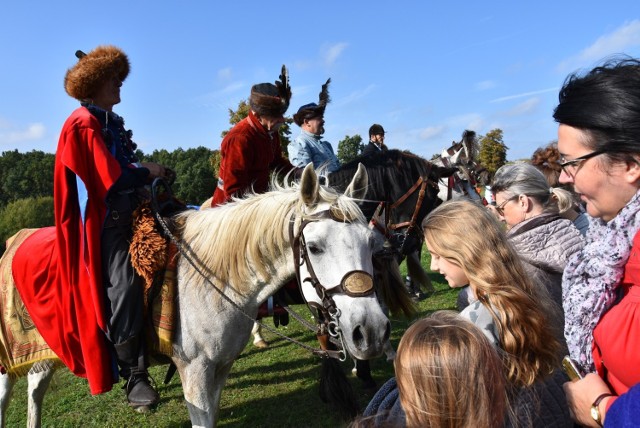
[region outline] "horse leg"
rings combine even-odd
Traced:
[[[251,334],[254,336],[253,343],[257,348],[266,348],[270,345],[265,341],[261,334],[262,330],[261,326],[258,322],[254,322],[253,329],[252,327]]]
[[[433,294],[434,290],[432,283],[427,274],[422,267],[420,259],[421,259],[421,249],[407,255],[406,262],[408,273],[411,278],[412,284],[417,283],[418,286],[416,291],[419,293],[421,287],[427,295]]]
[[[36,372],[29,372],[28,377],[28,422],[27,426],[30,428],[39,428],[41,425],[42,406],[45,395],[53,376],[55,370],[49,367],[48,369]]]
[[[195,428],[211,428],[216,426],[218,417],[219,407],[221,392],[233,364],[233,360],[227,363],[221,363],[216,365],[210,361],[193,361],[186,365],[176,362],[181,378],[184,396],[189,413],[192,426]]]
[[[0,375],[0,427],[4,428],[6,425],[6,413],[11,397],[13,389],[16,379],[11,377],[6,373]]]

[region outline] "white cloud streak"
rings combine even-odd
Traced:
[[[321,49],[321,53],[322,61],[325,66],[329,66],[333,65],[342,53],[347,47],[349,43],[341,42],[331,45],[324,45]]]
[[[26,129],[20,130],[14,130],[9,127],[5,121],[2,128],[8,130],[5,132],[0,132],[0,146],[5,145],[13,145],[31,141],[41,140],[45,136],[46,130],[44,124],[40,123],[33,123],[28,125]]]
[[[557,71],[564,72],[589,65],[606,57],[618,53],[622,53],[628,49],[640,46],[640,20],[636,19],[623,25],[611,33],[601,36],[591,45],[584,49],[578,54],[567,59],[558,65]]]
[[[528,92],[497,98],[490,101],[490,103],[502,102],[514,99],[528,97],[532,96],[553,91],[557,91],[560,89],[557,87],[548,88],[536,91]]]

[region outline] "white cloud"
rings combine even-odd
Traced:
[[[4,119],[1,124],[3,132],[0,132],[0,145],[13,145],[26,142],[39,140],[43,138],[45,135],[46,130],[44,124],[40,123],[33,123],[28,125],[26,129],[18,130],[13,129]]]
[[[491,89],[495,87],[496,87],[496,83],[494,81],[488,80],[484,80],[486,81],[482,81],[475,84],[475,89],[478,91],[483,91]]]
[[[439,125],[437,126],[433,126],[421,129],[418,133],[418,137],[422,140],[429,140],[438,137],[443,134],[446,129],[446,125]]]
[[[559,64],[557,68],[558,72],[563,72],[591,64],[613,54],[624,52],[630,48],[640,46],[640,20],[636,19],[623,25],[611,33],[601,36],[590,46],[589,46],[576,55],[569,58]]]
[[[348,104],[364,97],[373,91],[376,87],[376,85],[372,84],[361,90],[352,92],[345,97],[337,101],[335,104],[341,106]]]
[[[502,97],[491,100],[490,103],[502,102],[505,101],[520,98],[527,97],[553,91],[559,91],[559,87],[554,87],[552,88],[543,89],[541,90],[528,92],[512,95]]]
[[[540,104],[541,100],[537,97],[533,97],[513,107],[504,113],[508,116],[518,116],[526,114],[534,111],[536,107]]]
[[[227,68],[220,69],[217,74],[218,78],[222,80],[228,80],[232,78],[232,69],[229,67],[225,67]]]
[[[348,45],[348,44],[344,42],[340,42],[332,45],[324,45],[321,49],[321,53],[322,61],[325,66],[329,66],[333,65],[338,58]]]

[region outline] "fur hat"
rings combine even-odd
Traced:
[[[381,125],[377,124],[373,124],[369,129],[369,136],[376,135],[384,135],[385,133],[384,129]]]
[[[90,99],[107,79],[116,76],[123,82],[128,75],[130,70],[130,65],[127,55],[117,47],[105,45],[107,46],[99,46],[87,54],[79,50],[75,53],[79,60],[73,67],[67,70],[64,80],[65,90],[70,96],[79,100],[83,100]]]
[[[328,87],[331,81],[330,77],[323,86],[319,95],[319,100],[318,104],[314,103],[306,104],[300,107],[298,111],[293,117],[294,122],[299,126],[303,124],[305,119],[311,119],[316,117],[320,117],[324,116],[326,106],[330,101],[330,99],[328,91]]]
[[[284,64],[279,79],[275,84],[268,83],[261,83],[252,86],[249,102],[251,108],[256,114],[273,117],[279,117],[283,116],[289,106],[290,99],[292,94],[289,84],[288,72]]]

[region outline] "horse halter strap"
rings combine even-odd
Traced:
[[[389,212],[386,213],[387,219],[387,227],[392,230],[396,230],[402,228],[407,227],[411,229],[416,227],[416,221],[426,193],[426,187],[429,182],[421,176],[411,188],[406,193],[390,206]],[[417,198],[415,209],[409,222],[393,223],[390,222],[390,211],[398,207],[409,197],[415,192],[419,187],[418,200]]]

